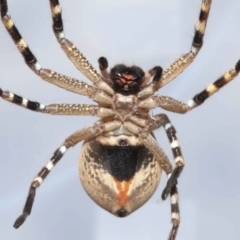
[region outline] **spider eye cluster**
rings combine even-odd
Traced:
[[[110,77],[113,83],[113,88],[115,92],[120,93],[124,95],[129,95],[138,93],[140,91],[140,87],[145,74],[143,70],[137,66],[133,66],[129,67],[123,64],[120,64],[113,67],[110,72]]]

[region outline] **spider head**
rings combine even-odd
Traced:
[[[122,64],[120,64],[113,67],[110,72],[110,77],[112,81],[114,91],[123,95],[129,95],[138,93],[140,90],[141,85],[145,74],[143,70],[139,67],[135,66],[128,67]]]

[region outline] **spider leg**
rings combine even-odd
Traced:
[[[175,164],[176,166],[171,173],[167,173],[169,178],[166,186],[163,191],[162,195],[162,199],[165,200],[168,196],[171,191],[172,187],[176,185],[177,184],[177,180],[181,173],[185,164],[184,161],[181,151],[180,145],[176,135],[176,131],[166,114],[158,114],[153,116],[153,117],[148,119],[144,119],[138,116],[134,115],[130,116],[129,119],[132,122],[145,129],[149,132],[157,129],[163,126],[165,130],[170,143],[170,144],[174,158]],[[161,153],[157,156],[162,156],[160,157],[161,159],[163,155],[163,162],[160,163],[162,164],[168,161],[168,158],[166,161],[166,157],[165,154]],[[155,148],[160,148],[160,146],[156,146],[156,142],[155,144]],[[135,127],[130,125],[132,129]],[[142,134],[144,134],[144,130],[142,130]],[[140,132],[140,129],[137,129],[137,131]],[[151,150],[151,146],[149,149]]]
[[[22,37],[10,16],[7,15],[8,9],[7,0],[0,0],[1,14],[1,18],[3,23],[18,49],[22,55],[28,67],[44,80],[50,83],[69,91],[79,94],[83,95],[88,96],[94,99],[96,95],[102,90],[106,91],[109,95],[113,95],[113,90],[106,84],[98,83],[98,86],[93,86],[86,83],[77,79],[66,76],[49,69],[43,69],[37,59],[31,51],[29,47]]]
[[[170,123],[169,119],[162,114],[157,115],[153,117],[156,117],[156,121],[151,122],[151,119],[148,123],[146,119],[142,119],[137,116],[129,117],[132,122],[128,121],[124,123],[124,127],[131,132],[139,136],[139,137],[146,147],[151,151],[158,162],[161,168],[169,175],[173,172],[171,164],[166,155],[157,142],[152,136],[149,132],[149,130],[153,130],[162,126],[163,124],[165,127],[165,129],[169,137],[171,143],[173,144],[176,140],[172,140],[175,136],[173,127]],[[175,240],[180,221],[179,205],[178,194],[176,184],[176,178],[173,184],[169,188],[171,207],[171,220],[173,225],[171,230],[168,240]],[[180,147],[178,151],[172,146],[173,152],[177,153],[175,160],[176,164],[180,166],[180,168],[176,167],[175,169],[181,169],[184,164],[181,154],[179,156],[180,151]],[[145,124],[145,129],[138,126],[143,126]]]
[[[63,28],[62,13],[60,5],[58,0],[50,0],[50,3],[52,15],[53,24],[52,27],[55,35],[61,47],[68,57],[74,64],[88,79],[94,83],[96,83],[103,80],[101,76],[96,70],[76,47],[71,41],[66,38],[65,37]]]
[[[169,178],[166,186],[163,191],[162,195],[162,199],[165,200],[171,191],[172,187],[176,185],[177,184],[177,180],[181,173],[185,164],[184,161],[181,150],[179,142],[176,135],[176,131],[166,114],[158,114],[153,116],[158,126],[163,126],[165,130],[170,143],[170,144],[174,158],[175,164],[176,166],[171,174],[169,174]]]
[[[178,194],[177,187],[175,184],[171,189],[170,193],[171,211],[171,220],[173,225],[171,230],[169,236],[168,240],[175,240],[179,226],[180,222],[180,218],[179,203],[179,199]]]
[[[155,138],[152,136],[150,131],[149,130],[149,126],[145,125],[145,128],[142,127],[137,125],[137,124],[130,121],[125,121],[123,124],[124,127],[129,131],[138,136],[146,147],[151,151],[155,158],[158,162],[162,170],[163,169],[167,174],[171,174],[172,172],[172,166],[167,156],[163,150],[159,145]],[[147,120],[143,120],[143,122],[145,121]]]
[[[100,107],[96,105],[80,104],[51,104],[47,106],[46,105],[45,111],[46,113],[54,115],[66,115],[85,116],[96,116],[101,118],[103,117],[107,117],[115,115],[114,111],[112,109],[108,108]]]
[[[205,89],[201,92],[197,94],[191,99],[187,102],[187,103],[191,110],[192,109],[200,105],[208,98],[218,91],[220,89],[231,81],[239,74],[240,70],[240,60],[236,63],[235,67],[226,72],[225,74],[220,77],[212,84],[211,84]]]
[[[13,93],[8,91],[4,91],[0,88],[0,97],[1,97],[5,100],[18,105],[27,109],[38,112],[45,113],[53,115],[67,115],[88,116],[92,116],[105,117],[114,115],[114,113],[112,109],[96,106],[98,105],[80,104],[53,104],[47,105],[34,101],[29,100]]]
[[[203,40],[206,27],[209,14],[212,1],[210,0],[202,0],[201,10],[200,13],[198,21],[195,27],[195,32],[190,52],[184,54],[167,68],[163,71],[163,74],[161,80],[157,85],[156,88],[158,89],[162,87],[171,81],[184,71],[193,61],[197,55],[203,45]]]
[[[19,228],[24,222],[26,219],[31,213],[35,197],[36,191],[36,190],[42,183],[56,164],[58,163],[65,153],[69,148],[74,146],[78,143],[84,140],[88,140],[97,136],[103,132],[113,130],[119,127],[120,127],[121,123],[117,121],[113,121],[113,122],[102,124],[104,123],[98,122],[92,126],[78,131],[66,138],[64,142],[54,153],[52,157],[45,165],[36,176],[31,183],[29,191],[25,205],[22,213],[17,219],[14,224],[14,228]]]
[[[0,87],[0,97],[1,97],[5,100],[18,105],[22,107],[26,108],[33,111],[42,112],[44,111],[46,106],[44,104],[34,101],[29,100],[13,93],[8,91],[3,91]]]
[[[189,107],[187,103],[182,102],[167,96],[160,96],[156,95],[158,96],[152,96],[145,99],[139,101],[138,106],[140,108],[153,109],[157,107],[160,107],[168,111],[179,113],[183,114],[184,113],[188,112],[191,108]]]
[[[221,88],[227,84],[231,81],[239,74],[240,70],[240,60],[236,63],[235,67],[226,72],[225,74],[220,77],[214,82],[201,92],[197,94],[191,99],[186,103],[179,101],[167,96],[152,96],[139,101],[138,106],[140,108],[153,109],[157,107],[160,107],[168,111],[179,113],[183,114],[191,110],[200,105],[208,98],[218,91]]]

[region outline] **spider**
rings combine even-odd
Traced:
[[[75,65],[94,84],[91,85],[48,69],[43,69],[17,29],[8,13],[7,0],[0,0],[1,14],[2,21],[30,69],[44,80],[72,92],[87,96],[95,101],[97,105],[75,104],[53,104],[47,105],[24,98],[8,91],[0,90],[0,95],[3,99],[33,111],[56,115],[84,115],[97,116],[101,119],[92,126],[79,130],[68,137],[54,153],[52,157],[40,171],[31,183],[27,199],[22,213],[14,224],[15,229],[20,227],[31,213],[36,191],[53,168],[69,148],[75,146],[78,142],[84,141],[81,152],[79,172],[82,185],[90,197],[103,208],[115,215],[121,217],[125,217],[143,205],[152,195],[158,186],[162,169],[168,176],[168,181],[162,195],[164,201],[170,194],[171,208],[172,228],[168,239],[175,240],[180,220],[176,182],[184,166],[184,161],[174,127],[165,114],[150,115],[150,110],[159,107],[169,111],[183,114],[202,104],[205,100],[234,78],[240,72],[240,61],[231,69],[204,90],[196,95],[186,103],[181,102],[166,96],[154,95],[157,90],[164,86],[176,77],[191,64],[203,45],[203,39],[211,4],[211,0],[203,0],[198,22],[195,29],[195,33],[190,51],[179,58],[164,71],[159,65],[146,72],[136,66],[126,66],[122,64],[118,64],[108,71],[108,60],[103,57],[99,58],[100,75],[82,54],[64,34],[59,0],[50,0],[53,22],[53,30],[60,45],[68,57]],[[176,166],[173,168],[168,158],[156,140],[153,131],[161,127],[164,127],[171,146]]]

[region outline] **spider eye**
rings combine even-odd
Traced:
[[[116,73],[115,75],[121,77],[121,74],[120,73]]]

